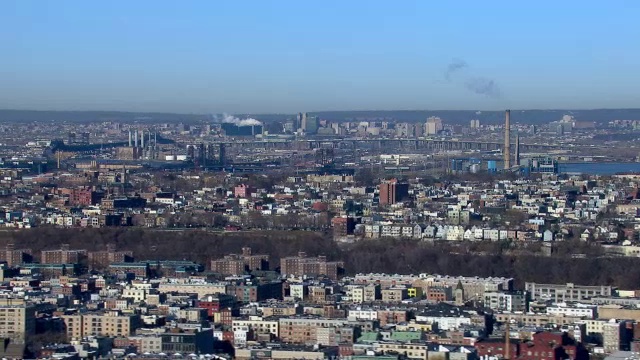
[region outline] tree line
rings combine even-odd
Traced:
[[[496,242],[441,242],[432,243],[409,239],[396,239],[388,238],[364,240],[351,244],[338,245],[325,233],[306,231],[215,232],[198,229],[174,231],[124,228],[75,229],[39,228],[0,232],[0,248],[11,242],[17,248],[31,249],[37,259],[41,250],[58,249],[61,244],[69,244],[71,249],[104,250],[108,244],[114,244],[118,250],[131,250],[137,260],[189,260],[204,264],[231,253],[240,253],[243,247],[251,247],[254,254],[270,254],[272,270],[278,266],[280,258],[295,255],[302,250],[310,256],[325,255],[330,260],[344,261],[347,274],[378,272],[406,274],[424,273],[472,276],[502,276],[515,278],[517,286],[521,287],[527,282],[552,283],[565,283],[570,282],[583,285],[610,285],[625,289],[636,289],[640,281],[640,259],[603,257],[596,246],[578,242],[559,243],[550,256],[543,256],[539,253],[540,247],[533,245],[528,248],[514,248],[513,244]],[[572,258],[571,254],[587,254],[586,258]]]

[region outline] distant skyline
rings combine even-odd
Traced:
[[[640,11],[640,1],[585,2],[576,0],[525,2],[489,1],[321,1],[178,1],[150,0],[97,2],[74,0],[4,0],[0,2],[0,108],[39,110],[99,110],[188,113],[294,113],[300,111],[438,109],[463,110],[636,108],[640,107],[640,49],[635,45],[640,36],[637,15]]]

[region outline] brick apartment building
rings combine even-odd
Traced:
[[[69,196],[69,205],[74,206],[88,206],[97,204],[100,202],[102,193],[95,192],[90,188],[75,188],[70,191]]]
[[[43,250],[41,253],[40,262],[43,264],[74,264],[79,263],[82,258],[86,256],[87,253],[86,250],[72,250],[69,248],[69,244],[62,244],[60,249],[54,250]]]
[[[341,237],[353,234],[356,226],[356,220],[352,217],[348,217],[344,216],[342,217],[335,217],[331,220],[333,231],[334,237]]]
[[[282,299],[282,287],[283,285],[281,281],[274,281],[270,282],[250,283],[244,283],[228,286],[226,290],[226,294],[235,296],[238,301],[246,303],[253,302],[257,302],[272,299]]]
[[[215,295],[210,295],[200,299],[197,303],[196,307],[207,310],[207,316],[213,317],[215,312],[216,313],[222,309],[231,308],[235,308],[237,303],[235,296],[231,295],[223,294],[217,294]]]
[[[225,275],[241,275],[248,271],[259,270],[269,270],[269,255],[259,254],[252,254],[251,248],[245,247],[242,250],[242,254],[234,254],[226,255],[221,259],[211,260],[211,271]]]
[[[234,196],[238,198],[246,198],[251,197],[251,193],[255,193],[256,189],[244,184],[243,184],[236,186],[234,189]]]
[[[36,307],[22,299],[4,298],[0,300],[0,336],[4,338],[8,338],[16,342],[23,343],[27,341],[31,336],[35,334],[36,328]]]
[[[473,346],[476,348],[478,357],[485,358],[495,357],[504,359],[507,352],[505,339],[501,338],[488,338],[486,339],[482,339],[476,342]],[[509,339],[509,359],[519,359],[520,351],[520,340]]]
[[[32,251],[29,249],[15,249],[15,245],[12,243],[8,243],[5,250],[0,251],[0,261],[6,261],[9,268],[17,266],[25,262],[29,262],[32,258]]]
[[[105,251],[94,251],[87,254],[89,266],[93,269],[101,269],[105,268],[112,263],[125,263],[133,261],[133,251],[116,251],[116,248],[114,244],[108,244]]]
[[[386,181],[382,182],[379,186],[379,203],[382,205],[389,205],[394,204],[398,202],[404,201],[408,196],[409,185],[407,184],[398,183],[398,179],[393,179]]]
[[[89,336],[127,337],[132,334],[142,323],[139,315],[127,314],[123,314],[117,311],[102,312],[78,314],[60,315],[65,324],[68,339],[80,339]]]
[[[521,343],[519,351],[520,355],[519,359],[530,360],[551,360],[560,359],[583,360],[589,359],[589,355],[587,351],[581,347],[566,333],[546,332],[547,331],[534,334],[531,340]]]
[[[336,329],[344,328],[349,326],[348,321],[341,319],[311,318],[299,317],[294,318],[283,318],[279,319],[279,328],[280,338],[282,342],[297,344],[315,344],[320,342],[323,333],[322,329]],[[353,343],[355,339],[344,338],[341,342],[348,343]],[[325,337],[330,334],[324,334]]]
[[[311,257],[307,257],[305,252],[299,252],[298,256],[281,258],[280,266],[281,274],[286,276],[290,275],[297,276],[315,276],[324,275],[335,280],[344,270],[344,262],[328,262],[325,256]]]

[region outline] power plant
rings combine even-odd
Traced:
[[[510,145],[510,110],[506,110],[505,113],[505,137],[503,154],[504,158],[504,169],[507,170],[511,168]]]
[[[158,157],[157,135],[155,132],[152,140],[152,132],[149,130],[147,140],[145,143],[145,133],[143,129],[140,133],[138,129],[128,131],[128,146],[118,147],[117,152],[117,157],[120,159],[136,160],[137,159],[154,159]]]

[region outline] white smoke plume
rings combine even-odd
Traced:
[[[241,119],[232,115],[224,114],[222,119],[222,123],[230,123],[234,124],[238,126],[261,126],[262,122],[253,118],[249,118]]]

